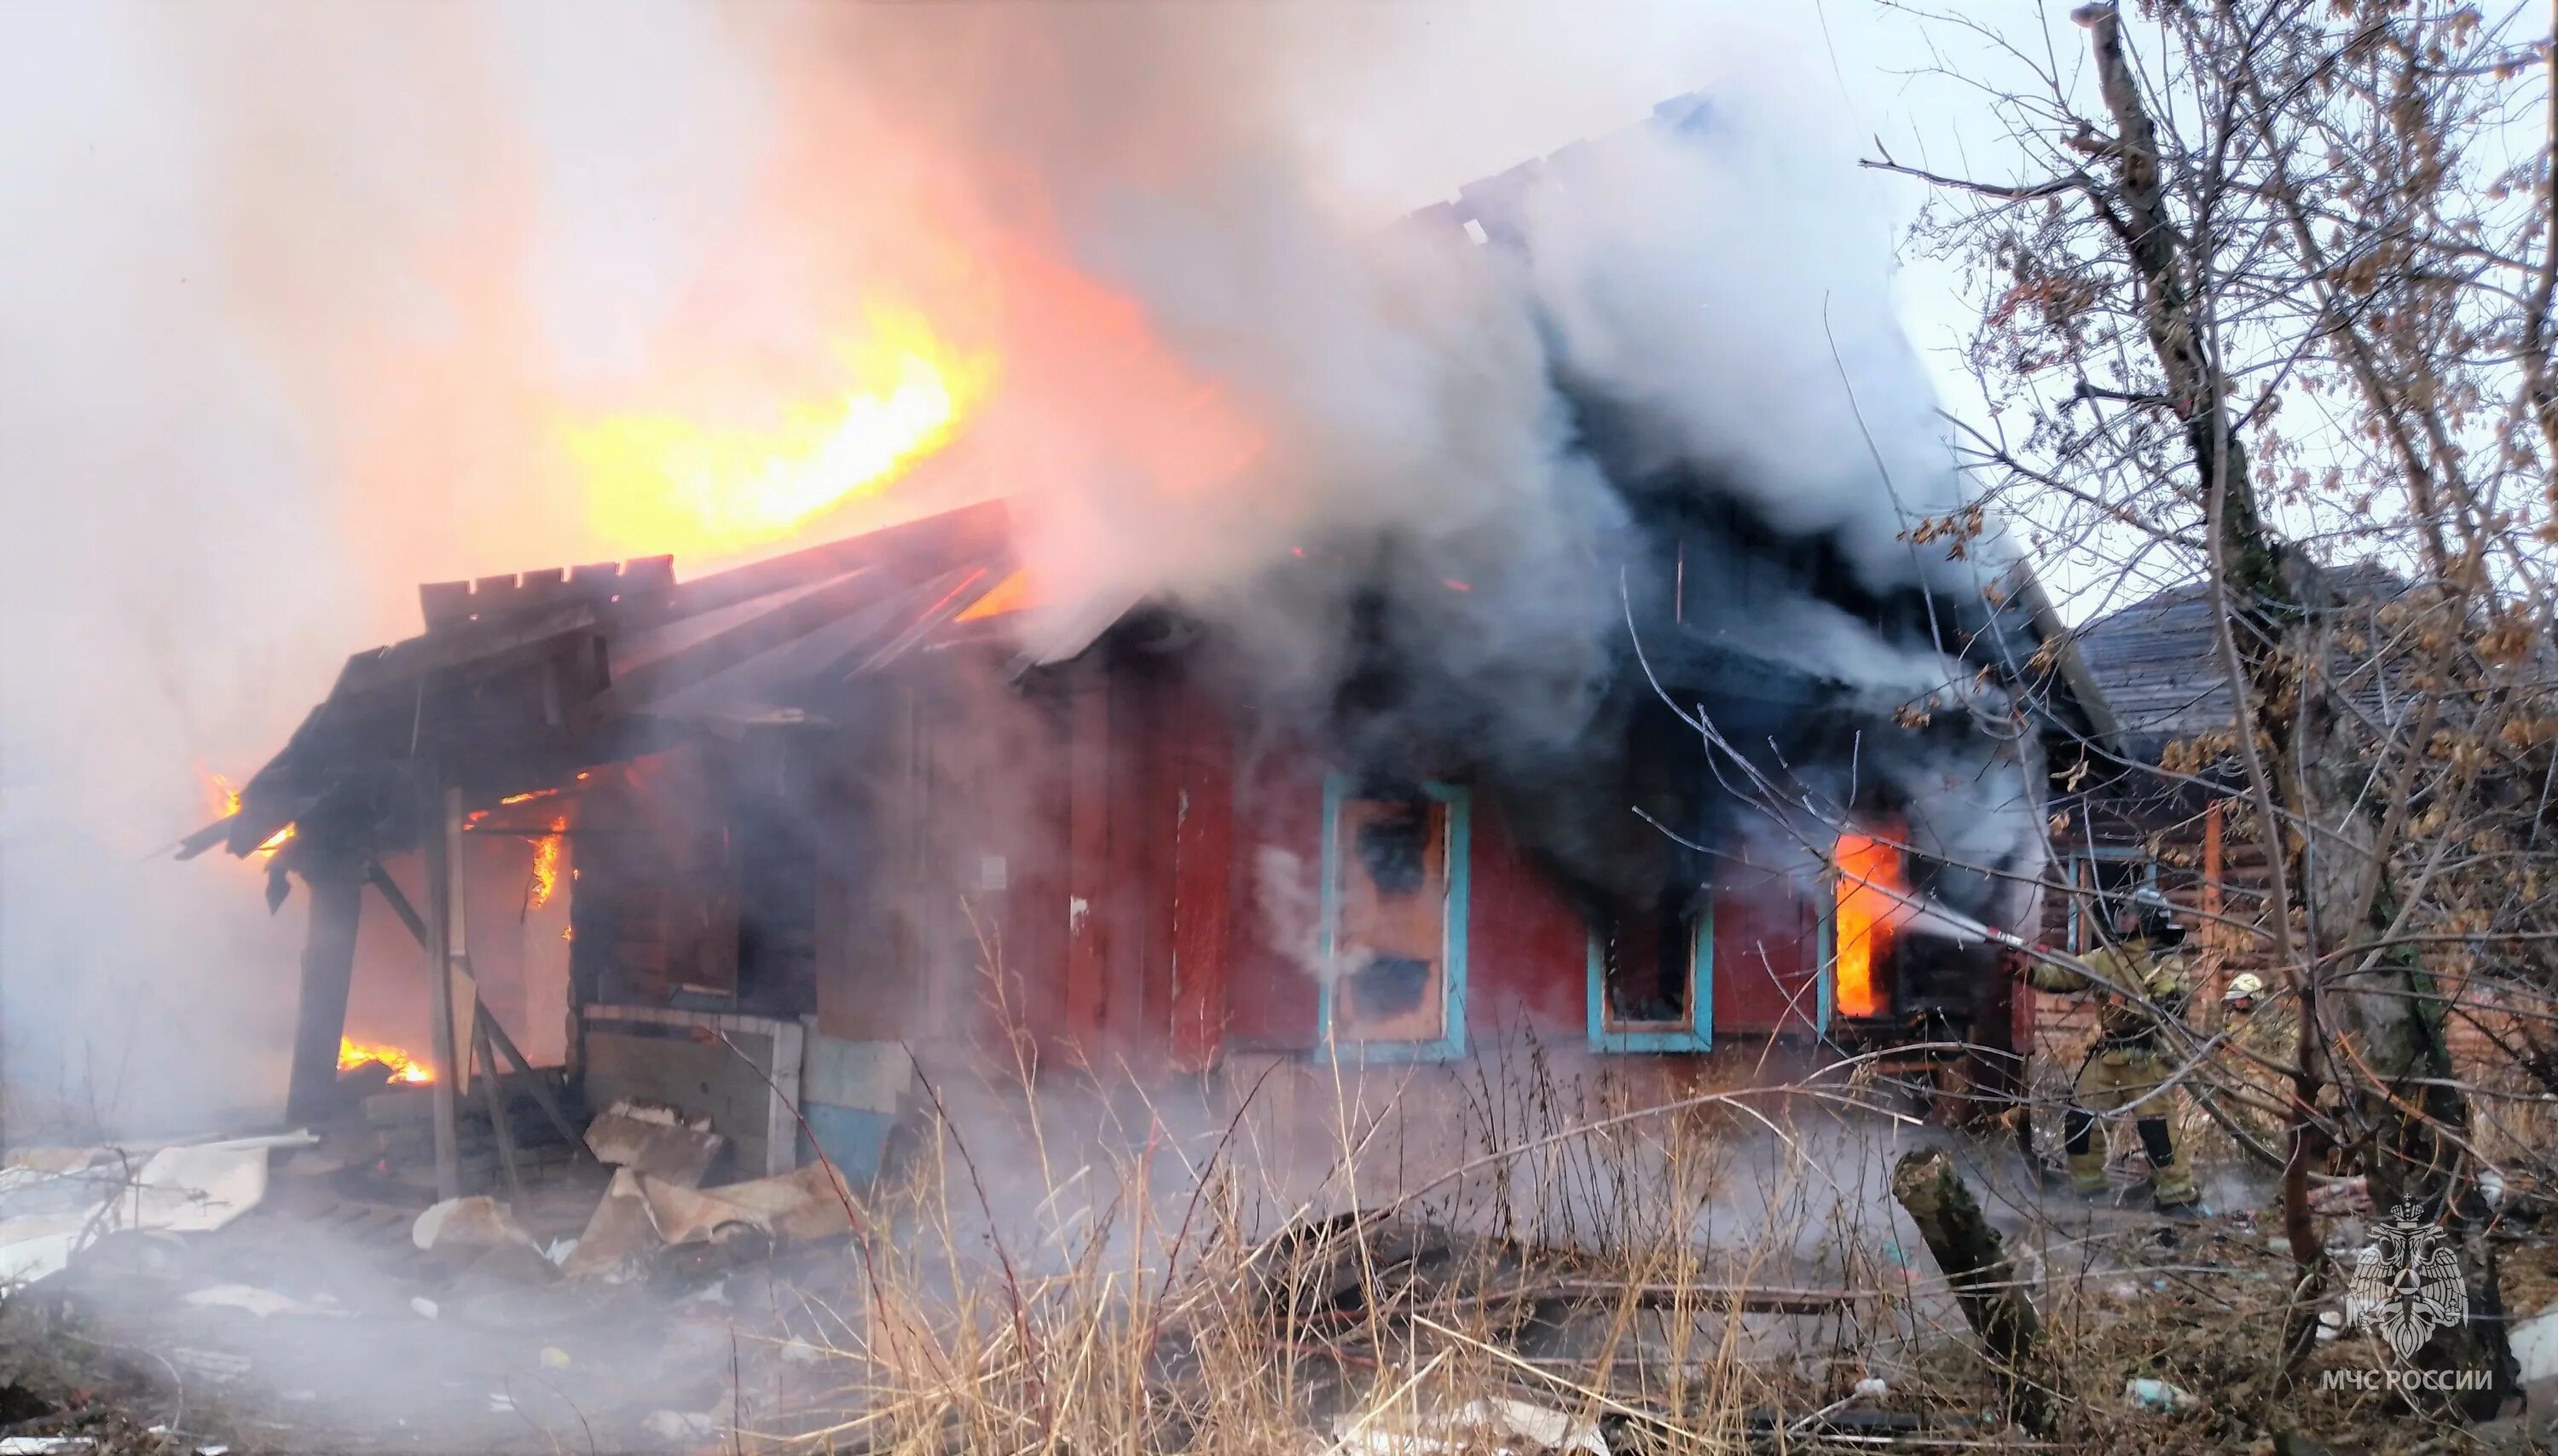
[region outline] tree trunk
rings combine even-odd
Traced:
[[[2333,1084],[2345,1090],[2357,1125],[2376,1215],[2440,1224],[2460,1258],[2467,1291],[2468,1322],[2438,1332],[2410,1362],[2421,1370],[2490,1370],[2492,1389],[2467,1393],[2455,1403],[2472,1418],[2491,1418],[2504,1398],[2518,1392],[2519,1373],[2509,1347],[2495,1254],[2485,1235],[2488,1215],[2470,1150],[2472,1125],[2445,1035],[2444,995],[2412,948],[2369,949],[2391,934],[2398,907],[2384,865],[2374,866],[2384,807],[2365,786],[2373,764],[2322,681],[2329,648],[2326,620],[2337,601],[2314,566],[2295,557],[2285,567],[2300,618],[2286,634],[2280,661],[2266,664],[2260,690],[2270,702],[2285,693],[2294,705],[2288,739],[2276,747],[2298,822],[2286,837],[2310,932],[2305,949],[2321,987],[2317,1003],[2332,1016],[2332,1043],[2318,1050]]]
[[[2373,858],[2384,855],[2378,797],[2364,792],[2374,764],[2326,683],[2335,593],[2313,560],[2273,535],[2259,509],[2244,448],[2230,419],[2206,311],[2212,240],[2182,238],[2169,214],[2156,137],[2112,3],[2082,5],[2072,17],[2088,29],[2102,97],[2116,127],[2117,192],[2098,205],[2140,274],[2146,332],[2184,426],[2209,518],[2215,584],[2226,616],[2221,647],[2234,679],[2237,740],[2263,813],[2280,807],[2282,854],[2271,866],[2276,894],[2268,930],[2300,1001],[2304,1031],[2293,1144],[2286,1171],[2287,1225],[2304,1278],[2315,1277],[2320,1257],[2306,1208],[2307,1116],[2323,1073],[2346,1090],[2382,1217],[2408,1203],[2416,1217],[2441,1224],[2462,1259],[2470,1315],[2464,1327],[2440,1331],[2415,1357],[2419,1368],[2491,1370],[2492,1389],[2455,1397],[2469,1416],[2491,1416],[2518,1378],[2505,1336],[2495,1263],[2484,1236],[2484,1210],[2467,1151],[2468,1102],[2456,1088],[2432,982],[2412,951],[2357,952],[2388,936],[2396,907]],[[2306,910],[2308,939],[2293,945],[2287,909]],[[2305,1320],[2289,1344],[2295,1359],[2308,1348]]]

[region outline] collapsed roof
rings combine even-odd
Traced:
[[[668,557],[420,587],[423,633],[350,657],[329,695],[241,789],[239,810],[183,841],[181,859],[218,848],[246,857],[290,824],[319,847],[383,850],[409,842],[418,771],[431,763],[466,792],[491,796],[569,781],[577,772],[658,751],[706,732],[828,723],[876,676],[921,653],[973,644],[1011,657],[1017,668],[1074,659],[1138,606],[1042,619],[1037,636],[1022,635],[1027,593],[1004,504],[995,500],[680,583]],[[2117,729],[2031,573],[2018,567],[2003,602],[1963,656],[2015,685],[2053,736],[2105,742]],[[1792,683],[1773,661],[1764,667],[1770,695],[1817,693],[1817,682]],[[1710,650],[1747,654],[1745,643]]]
[[[1627,522],[1594,551],[1571,590],[1626,600],[1634,642],[1583,643],[1570,681],[1457,649],[1523,603],[1493,589],[1449,598],[1441,570],[1386,541],[1344,542],[1347,571],[1274,566],[1240,627],[1271,620],[1337,632],[1345,666],[1293,706],[1345,766],[1391,776],[1473,769],[1508,795],[1514,825],[1573,881],[1616,898],[1699,881],[1692,864],[1663,864],[1653,831],[1627,818],[1628,795],[1666,781],[1682,822],[1709,838],[1736,807],[1707,780],[1727,767],[1657,732],[1663,705],[1722,719],[1741,754],[1763,754],[1800,789],[1810,756],[1837,782],[1819,793],[1840,814],[1873,779],[1886,746],[1930,772],[1948,737],[2010,753],[1973,716],[2017,706],[2040,729],[2013,765],[2028,780],[2004,806],[2024,834],[2040,825],[2038,766],[2064,772],[2088,743],[2116,752],[2114,721],[2028,568],[1916,572],[1908,583],[1876,582],[1843,556],[1834,533],[1782,528],[1741,498],[1712,463],[1629,448],[1638,413],[1557,362],[1552,387],[1574,420],[1569,443]],[[296,857],[411,843],[421,765],[474,794],[502,796],[712,732],[830,722],[872,677],[924,651],[977,641],[1040,663],[1074,658],[1145,602],[1096,600],[1064,617],[1045,611],[1025,638],[1021,567],[1005,506],[991,502],[679,584],[667,557],[421,588],[424,634],[351,659],[330,696],[243,789],[238,814],[188,839],[181,853],[251,853],[289,824],[298,836],[272,862],[271,894]],[[1531,200],[1569,195],[1603,137],[1510,170],[1413,217],[1500,253],[1528,246],[1520,218]],[[1858,622],[1858,649],[1922,660],[1943,686],[1935,727],[1796,648],[1827,621]],[[1627,136],[1696,141],[1714,130],[1704,97],[1669,100]],[[1500,718],[1541,697],[1590,704],[1568,732],[1498,734]],[[1492,532],[1492,557],[1535,534]],[[1621,639],[1611,605],[1592,629]],[[1234,692],[1256,692],[1249,660]]]
[[[666,557],[420,587],[424,633],[350,657],[328,697],[312,710],[281,750],[240,788],[238,812],[187,838],[178,854],[188,859],[218,846],[245,857],[288,825],[325,846],[386,848],[408,842],[417,771],[431,763],[466,791],[496,793],[564,781],[580,770],[650,753],[714,726],[781,725],[819,720],[861,681],[926,648],[994,638],[1001,609],[1022,593],[1002,503],[988,502],[680,583]]]

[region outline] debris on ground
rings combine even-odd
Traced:
[[[537,1249],[533,1239],[497,1200],[487,1195],[475,1195],[440,1201],[420,1214],[412,1226],[412,1242],[420,1251],[491,1250],[505,1246]]]
[[[2314,1186],[2309,1193],[2309,1205],[2312,1213],[2323,1216],[2368,1213],[2373,1209],[2366,1176],[2356,1176],[2327,1182]]]
[[[703,1188],[630,1164],[554,1166],[507,1199],[481,1193],[443,1201],[368,1150],[335,1145],[265,1181],[206,1177],[200,1233],[120,1227],[83,1241],[37,1296],[0,1306],[0,1356],[50,1343],[80,1363],[41,1389],[66,1407],[11,1420],[0,1363],[0,1436],[94,1442],[61,1456],[165,1456],[209,1443],[247,1452],[344,1447],[357,1433],[400,1432],[392,1444],[514,1452],[728,1447],[863,1415],[866,1368],[882,1347],[860,1320],[876,1269],[912,1256],[907,1233],[849,1245],[878,1216],[823,1166]],[[1770,1450],[1972,1446],[2005,1440],[1999,1366],[1965,1330],[1959,1295],[2005,1288],[2008,1277],[1955,1278],[1896,1212],[1841,1264],[1827,1250],[1773,1263],[1632,1262],[1603,1242],[1485,1233],[1416,1212],[1359,1212],[1298,1222],[1183,1278],[1216,1297],[1169,1304],[1141,1349],[1149,1450],[1226,1450],[1235,1338],[1287,1354],[1283,1448],[1342,1456],[1573,1456],[1679,1448],[1707,1439]],[[2246,1215],[2201,1221],[2161,1247],[2151,1219],[2092,1213],[2065,1270],[1999,1198],[1982,1197],[1984,1268],[2003,1266],[2072,1348],[2065,1438],[2109,1443],[2127,1456],[2254,1439],[2241,1372],[2262,1367],[2261,1328],[2290,1286],[2289,1259]],[[0,1186],[84,1210],[97,1192],[59,1179],[130,1162],[135,1183],[148,1158],[68,1149],[20,1163]],[[2527,1375],[2558,1381],[2558,1313],[2514,1327]],[[80,1389],[169,1432],[133,1445],[63,1394]],[[955,1429],[904,1448],[956,1455],[976,1432]],[[2537,1264],[2515,1244],[2514,1289],[2542,1290]],[[2356,1342],[2329,1340],[2313,1359],[2350,1364]],[[2324,1217],[2322,1235],[2352,1236],[2357,1217]],[[1025,1276],[1032,1304],[1059,1297]],[[627,1129],[596,1141],[628,1151]]]
[[[2125,1400],[2136,1407],[2149,1412],[2162,1414],[2195,1409],[2201,1405],[2201,1399],[2192,1392],[2170,1383],[2154,1379],[2138,1378],[2126,1382],[2123,1392]]]
[[[0,1285],[30,1283],[62,1271],[78,1251],[117,1231],[212,1232],[259,1204],[266,1194],[269,1150],[310,1144],[317,1139],[306,1132],[162,1146],[137,1163],[133,1152],[110,1147],[31,1149],[14,1153],[0,1172]]]
[[[2526,1385],[2558,1378],[2558,1309],[2515,1323],[2509,1331],[2510,1349],[2519,1368],[2519,1381]]]
[[[697,1187],[726,1141],[708,1118],[688,1118],[672,1106],[636,1098],[623,1098],[590,1122],[584,1143],[600,1162],[684,1187]]]
[[[1419,1456],[1491,1450],[1553,1456],[1574,1452],[1610,1456],[1598,1424],[1547,1406],[1511,1398],[1479,1398],[1434,1416],[1387,1410],[1373,1410],[1338,1417],[1329,1451],[1369,1453],[1373,1456]]]
[[[195,1307],[238,1309],[262,1318],[282,1314],[327,1316],[342,1313],[271,1290],[239,1283],[223,1283],[196,1289],[183,1296],[183,1302]]]
[[[618,1168],[602,1201],[559,1267],[572,1279],[621,1282],[642,1275],[670,1251],[713,1250],[728,1263],[766,1256],[784,1243],[821,1240],[853,1232],[851,1192],[826,1164],[815,1163],[788,1173],[701,1190],[667,1182],[630,1167]]]
[[[651,1434],[670,1442],[696,1442],[707,1439],[716,1433],[718,1426],[717,1416],[709,1412],[685,1412],[661,1409],[653,1412],[645,1419],[644,1425]]]

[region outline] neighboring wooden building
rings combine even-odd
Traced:
[[[2092,896],[2153,884],[2192,909],[2210,993],[2242,970],[2271,975],[2268,939],[2261,933],[2270,878],[2266,847],[2251,825],[2242,778],[2232,755],[2234,703],[2222,661],[2217,607],[2206,583],[2161,593],[2090,621],[2071,634],[2080,658],[2118,727],[2122,754],[2055,795],[2053,813],[2068,821],[2067,850],[2047,906],[2046,939],[2074,952],[2092,944],[2085,918]],[[2400,723],[2410,706],[2404,657],[2393,659],[2386,646],[2402,628],[2388,608],[2410,590],[2402,577],[2367,565],[2338,574],[2336,584],[2346,604],[2332,672],[2352,710],[2377,726]],[[2082,1003],[2039,996],[2046,1035],[2068,1038],[2082,1033],[2089,1011]]]

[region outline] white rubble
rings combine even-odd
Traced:
[[[306,1147],[318,1141],[308,1130],[288,1133],[162,1146],[135,1164],[138,1149],[28,1149],[11,1155],[8,1166],[0,1168],[0,1287],[32,1282],[63,1270],[73,1255],[107,1234],[129,1230],[211,1233],[257,1205],[266,1196],[268,1152],[275,1147]]]

